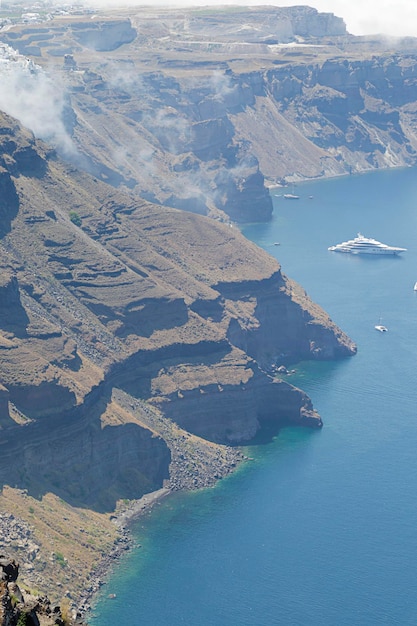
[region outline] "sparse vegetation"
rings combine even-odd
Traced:
[[[10,599],[13,607],[14,607],[18,604],[19,600],[17,596],[12,593],[11,595],[10,593]]]
[[[81,217],[79,215],[76,211],[70,211],[69,216],[72,223],[80,227],[82,223]]]
[[[64,556],[61,552],[56,552],[55,554],[55,558],[58,564],[63,568],[67,566],[67,564],[66,560]]]
[[[17,624],[17,626],[26,626],[27,624],[27,615],[25,612],[21,612],[18,619]]]
[[[70,589],[73,597],[78,596],[86,586],[86,574],[101,561],[102,555],[109,553],[118,534],[117,528],[108,516],[83,509],[78,509],[67,504],[52,494],[47,494],[39,500],[32,499],[22,491],[4,487],[0,497],[0,511],[12,513],[22,529],[22,541],[28,540],[31,544],[38,547],[34,570],[26,573],[22,567],[19,576],[19,588],[36,597],[47,595],[55,603],[60,603],[62,598],[62,588]],[[21,564],[27,561],[27,548],[7,546],[7,554]],[[31,532],[27,538],[24,518],[28,521]],[[28,510],[30,506],[34,508],[35,514],[31,515]],[[90,542],[90,533],[94,535],[94,546]],[[54,558],[50,559],[52,553]]]
[[[71,615],[70,604],[67,598],[64,598],[61,602],[60,606],[61,610],[61,615],[64,626],[69,626],[71,623]]]

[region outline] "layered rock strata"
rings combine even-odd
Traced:
[[[121,193],[76,170],[66,167],[33,138],[29,144],[37,165],[35,173],[20,171],[18,157],[21,133],[14,122],[3,115],[2,154],[18,203],[18,211],[1,242],[2,253],[1,312],[0,316],[1,448],[0,478],[3,484],[15,483],[37,497],[49,489],[75,504],[83,503],[98,510],[112,510],[118,497],[131,499],[161,486],[170,476],[171,453],[163,435],[143,411],[138,414],[113,399],[114,390],[120,390],[152,407],[185,433],[219,443],[250,441],[265,420],[320,426],[321,422],[306,395],[272,374],[277,363],[308,358],[323,359],[343,357],[354,353],[356,347],[306,295],[281,272],[280,264],[242,237],[237,229],[203,217],[155,205]]]
[[[55,104],[49,112],[56,123],[55,143],[80,166],[105,181],[155,203],[240,222],[269,220],[273,209],[267,187],[301,179],[357,173],[379,168],[415,165],[417,161],[416,101],[417,47],[416,39],[391,40],[389,51],[383,38],[360,38],[349,35],[341,18],[302,6],[296,7],[218,8],[172,10],[144,7],[128,11],[121,8],[87,17],[73,16],[50,21],[47,26],[23,24],[1,31],[0,40],[21,51],[23,66],[30,54],[29,78],[22,70],[21,86],[27,84],[28,95],[43,89],[52,74],[54,82],[62,85],[59,116]],[[8,112],[24,120],[18,97],[7,99]],[[41,125],[38,118],[32,127],[40,137],[53,138],[50,124]],[[20,168],[29,155],[26,148],[21,150]],[[9,50],[5,55],[16,66],[17,57]],[[0,185],[7,185],[7,173],[3,179],[0,172]],[[6,62],[0,72],[8,71]]]

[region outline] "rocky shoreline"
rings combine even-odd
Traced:
[[[112,550],[108,554],[104,555],[101,562],[89,576],[89,583],[78,603],[77,610],[77,615],[85,620],[92,607],[92,600],[103,585],[105,585],[109,576],[117,565],[123,554],[134,546],[134,542],[130,530],[131,523],[140,516],[150,511],[156,503],[170,494],[172,490],[168,488],[162,488],[162,489],[146,494],[141,498],[131,502],[122,510],[114,515],[113,520],[119,530],[119,535],[113,546]]]
[[[91,610],[95,596],[104,585],[124,554],[136,545],[131,532],[132,523],[139,517],[148,513],[163,499],[178,491],[189,491],[213,486],[222,478],[230,474],[247,458],[239,448],[210,444],[198,439],[194,441],[180,432],[170,438],[168,426],[166,433],[171,453],[170,480],[160,489],[144,494],[140,499],[119,502],[114,514],[110,515],[110,521],[117,527],[117,537],[108,551],[102,555],[101,561],[85,578],[86,584],[82,592],[74,595],[68,591],[62,591],[71,609],[73,619],[77,623],[85,623]],[[52,555],[48,555],[37,540],[34,527],[16,513],[0,512],[0,552],[19,563],[21,575],[25,595],[31,598],[40,593],[38,606],[43,606],[41,599],[49,595],[45,567],[48,562],[56,571],[60,569],[60,565]],[[27,501],[30,508],[27,492],[20,491],[20,495]],[[144,415],[141,401],[137,401],[138,407]],[[152,411],[150,416],[156,419],[157,414]],[[57,583],[61,590],[65,589],[61,583]],[[121,393],[118,399],[122,401]]]
[[[233,448],[222,445],[221,461],[218,454],[214,458],[214,462],[203,450],[199,451],[199,461],[205,465],[205,471],[201,473],[201,466],[197,476],[186,470],[181,460],[184,451],[178,443],[173,446],[171,441],[171,451],[173,458],[171,465],[171,477],[168,485],[158,490],[146,494],[137,500],[133,500],[119,507],[111,518],[118,529],[119,535],[110,552],[104,556],[100,563],[89,576],[89,583],[77,604],[77,618],[88,619],[88,615],[91,610],[94,599],[100,589],[106,584],[109,577],[125,552],[133,548],[135,543],[131,533],[131,525],[139,517],[151,511],[154,506],[174,492],[179,491],[189,491],[215,485],[222,478],[228,475],[240,465],[243,461],[248,459],[239,448]]]

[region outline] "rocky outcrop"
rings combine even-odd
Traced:
[[[80,504],[99,511],[114,511],[118,498],[132,499],[159,488],[169,476],[170,452],[164,441],[142,425],[131,423],[102,425],[100,418],[107,410],[102,398],[103,390],[97,389],[94,394],[97,400],[87,399],[85,405],[65,414],[62,407],[56,409],[52,417],[33,422],[19,429],[19,441],[13,440],[13,434],[17,430],[10,427],[4,430],[0,446],[2,458],[0,469],[0,483],[14,485],[16,481],[34,497],[41,491],[52,491],[74,505]]]
[[[4,555],[0,555],[0,578],[8,582],[14,582],[17,580],[19,571],[19,566],[13,559],[11,560],[5,558]]]
[[[255,206],[257,220],[262,221],[268,221],[272,214],[272,200],[264,184],[264,177],[259,168],[259,164],[256,158],[252,157],[251,159],[244,159],[239,164],[235,172],[229,170],[225,168],[220,170],[215,179],[218,192],[216,198],[216,206],[221,209],[233,219],[239,222],[249,222],[253,220]]]
[[[84,622],[79,618],[67,615],[67,610],[62,608],[58,605],[53,606],[47,597],[37,597],[25,592],[23,594],[20,588],[16,582],[18,578],[19,566],[13,559],[0,555],[0,626],[18,626],[23,623],[29,626],[50,626],[54,625],[63,626],[85,626]]]
[[[4,268],[0,278],[0,315],[2,328],[7,329],[15,333],[25,334],[29,320],[22,305],[21,300],[18,282],[15,274],[9,269]]]
[[[198,385],[185,384],[184,372],[177,373],[171,369],[169,375],[182,379],[177,392],[168,397],[151,399],[166,414],[183,428],[209,440],[237,443],[251,440],[262,427],[269,422],[285,424],[291,423],[319,429],[322,425],[321,417],[314,410],[309,398],[299,390],[282,380],[275,380],[257,370],[255,366],[247,367],[242,363],[241,379],[238,385],[225,382],[223,377],[205,379],[203,367],[199,369],[201,377]],[[222,368],[227,368],[228,363],[221,363]]]
[[[342,18],[336,16],[332,13],[319,13],[313,8],[302,6],[287,8],[293,26],[293,30],[294,36],[298,36],[306,38],[314,37],[321,38],[336,36],[347,36],[346,26]]]
[[[11,222],[17,213],[19,204],[17,193],[13,182],[8,171],[0,165],[0,233],[4,234],[10,230]]]
[[[325,321],[319,308],[314,308],[314,315],[311,306],[311,302],[301,287],[278,272],[262,285],[262,290],[258,291],[256,284],[243,282],[240,286],[241,291],[236,293],[236,286],[220,285],[219,289],[227,298],[252,299],[256,324],[248,325],[247,319],[237,316],[231,319],[227,335],[232,341],[260,363],[267,369],[276,363],[286,363],[292,360],[302,360],[309,354],[308,358],[320,360],[341,358],[346,354],[344,344],[339,342],[339,331],[328,319],[324,325],[319,320]],[[270,311],[275,311],[279,324],[275,323]]]
[[[0,428],[4,427],[4,426],[9,424],[10,417],[9,410],[9,393],[7,389],[2,385],[0,385]]]

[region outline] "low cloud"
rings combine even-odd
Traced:
[[[229,97],[237,91],[237,85],[232,85],[231,77],[222,72],[218,70],[219,71],[214,71],[210,79],[210,87],[214,94],[217,99],[222,101]]]
[[[360,0],[313,0],[309,5],[323,12],[330,12],[344,19],[349,32],[356,35],[373,34],[385,34],[393,36],[417,36],[417,4],[409,0],[368,0],[364,2]]]
[[[20,55],[7,45],[0,49],[0,109],[19,120],[23,125],[31,130],[37,138],[47,141],[63,153],[69,156],[75,153],[74,145],[64,123],[65,99],[65,92],[56,77],[52,78],[38,66]]]

